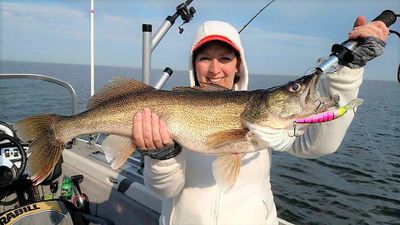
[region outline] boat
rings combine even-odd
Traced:
[[[12,124],[5,121],[0,121],[0,167],[3,172],[1,178],[0,187],[0,193],[3,200],[0,204],[0,222],[11,222],[26,215],[33,216],[37,214],[31,214],[39,203],[57,201],[73,203],[73,211],[80,212],[83,218],[91,224],[140,225],[157,225],[161,211],[162,199],[144,186],[143,175],[144,162],[142,156],[135,152],[119,170],[112,170],[104,155],[103,147],[95,141],[99,137],[91,136],[84,138],[76,138],[66,145],[61,158],[53,173],[40,186],[33,186],[26,165],[30,154],[29,145],[20,141],[16,135]],[[150,70],[151,50],[155,47],[177,18],[181,17],[186,24],[196,11],[192,8],[187,8],[192,0],[188,0],[177,7],[177,12],[164,23],[155,35],[151,39],[151,30],[148,25],[144,25],[143,44],[143,80],[148,83]],[[0,74],[0,79],[24,79],[43,80],[67,89],[71,96],[71,113],[76,114],[77,100],[75,90],[69,83],[44,74]],[[167,67],[156,87],[160,89],[172,72]],[[92,71],[91,94],[93,94],[93,79],[94,75],[93,58],[93,48],[92,50]],[[279,218],[279,225],[291,225],[292,223]],[[73,186],[67,186],[72,180]],[[5,176],[9,171],[12,176]]]

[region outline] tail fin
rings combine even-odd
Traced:
[[[26,142],[31,141],[30,146],[31,154],[28,160],[28,167],[30,171],[32,180],[36,185],[42,182],[52,171],[55,165],[61,156],[62,151],[64,147],[64,143],[57,138],[54,128],[56,123],[61,119],[61,116],[55,115],[40,115],[26,118],[20,121],[15,125],[17,132],[17,136],[22,140]]]

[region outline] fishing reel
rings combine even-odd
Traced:
[[[180,34],[185,30],[182,28],[183,24],[188,23],[193,17],[196,12],[195,8],[193,7],[188,8],[188,5],[194,0],[187,0],[186,2],[182,3],[176,7],[176,11],[175,15],[178,16],[182,17],[181,18],[184,22],[177,28],[179,28],[179,32]]]

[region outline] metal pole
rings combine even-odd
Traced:
[[[163,86],[172,74],[173,72],[173,70],[168,67],[167,66],[164,70],[162,75],[160,79],[156,85],[154,86],[157,90],[162,88]]]
[[[90,15],[91,13],[90,20],[90,84],[91,82],[90,89],[90,96],[93,96],[94,94],[94,81],[95,77],[94,70],[94,0],[91,0],[91,6]],[[94,136],[95,135],[91,134],[89,136],[89,145],[91,146],[95,146],[95,141]],[[75,142],[75,139],[72,141]]]
[[[146,84],[150,84],[151,63],[151,45],[152,25],[150,24],[143,24],[142,27],[142,33],[143,31],[142,38],[143,43],[142,54],[142,82]]]
[[[90,78],[91,82],[91,96],[95,95],[94,94],[94,0],[91,0],[91,12],[90,10],[91,15],[90,32],[90,62],[91,66],[90,68],[91,74]]]
[[[77,112],[77,100],[76,93],[73,87],[68,83],[62,80],[48,76],[44,75],[36,74],[0,74],[0,79],[30,79],[41,80],[56,84],[65,88],[68,90],[71,96],[71,115],[75,115]]]
[[[155,33],[152,38],[152,51],[153,51],[161,40],[169,30],[174,23],[176,19],[178,16],[178,14],[174,14],[173,16],[168,16],[160,27]]]

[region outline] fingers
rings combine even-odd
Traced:
[[[142,129],[143,125],[142,112],[137,112],[134,117],[133,128],[133,138],[136,148],[141,149],[146,149],[146,146],[144,142],[143,135],[143,131]]]
[[[386,25],[386,24],[381,21],[376,21],[372,23],[376,24],[377,31],[377,35],[376,37],[384,41],[386,41],[389,35],[389,29]]]
[[[172,144],[173,141],[164,122],[158,116],[150,111],[150,109],[144,109],[144,111],[138,113],[134,116],[133,133],[133,137],[136,147],[142,149],[153,150],[157,148],[161,148],[168,144]]]
[[[389,33],[389,29],[387,27],[383,22],[379,21],[375,21],[367,23],[366,24],[365,17],[358,17],[354,25],[354,29],[350,32],[349,33],[349,39],[363,38],[372,36],[382,40],[382,41],[386,41],[388,37]]]
[[[145,108],[143,112],[143,126],[142,124],[143,136],[144,142],[146,146],[146,150],[147,149],[151,150],[156,148],[155,147],[153,140],[153,129],[152,124],[151,113],[150,109]]]
[[[154,144],[155,148],[159,148],[163,147],[163,144],[162,139],[160,133],[159,122],[159,118],[156,114],[152,113],[151,116],[152,133],[153,139],[153,146]]]
[[[160,134],[163,141],[164,146],[165,145],[168,145],[173,143],[173,141],[166,125],[164,121],[162,120],[160,120]]]
[[[364,16],[359,16],[356,18],[356,22],[355,20],[353,28],[367,24],[366,17]]]

